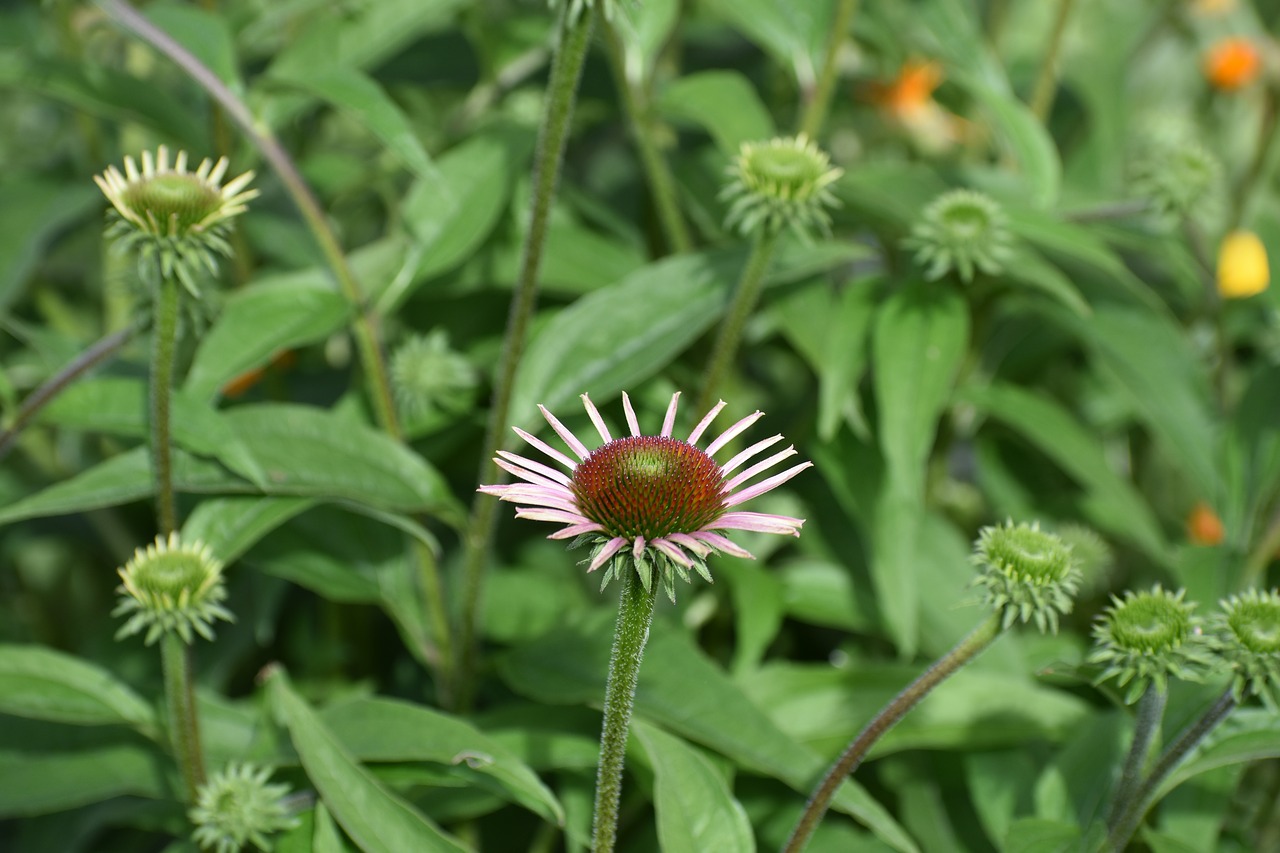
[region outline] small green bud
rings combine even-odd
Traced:
[[[195,633],[209,640],[213,639],[211,623],[218,619],[233,621],[234,616],[221,605],[227,595],[222,575],[223,564],[213,557],[211,550],[200,541],[184,544],[177,533],[171,533],[168,538],[158,537],[154,544],[137,550],[125,566],[118,570],[123,583],[117,591],[122,597],[112,616],[131,615],[115,636],[120,639],[146,630],[145,644],[150,645],[166,632],[176,631],[185,643],[191,643]]]
[[[826,232],[831,222],[826,209],[839,204],[831,190],[831,186],[844,172],[831,164],[829,156],[801,133],[794,137],[776,138],[768,141],[743,143],[728,173],[731,179],[719,196],[730,203],[725,225],[746,235],[762,232],[772,234],[788,227],[804,239],[814,227]]]
[[[1014,523],[1010,520],[1001,526],[988,526],[980,532],[972,559],[981,571],[973,583],[983,589],[986,604],[1002,616],[1002,626],[1006,629],[1016,621],[1027,622],[1034,621],[1041,632],[1057,632],[1060,615],[1071,612],[1081,575],[1070,548],[1060,537],[1040,529],[1038,524]]]
[[[1134,197],[1147,201],[1158,218],[1170,225],[1188,218],[1200,219],[1211,218],[1221,205],[1223,171],[1221,163],[1214,154],[1182,133],[1173,133],[1152,136],[1133,159],[1131,166],[1131,192]]]
[[[412,420],[436,411],[452,411],[462,408],[470,402],[470,393],[477,384],[476,370],[465,357],[449,348],[447,333],[438,329],[425,336],[413,336],[398,348],[391,359],[391,379],[398,406],[403,414]]]
[[[998,202],[983,193],[965,189],[956,189],[940,195],[927,206],[902,246],[913,251],[916,263],[925,268],[924,276],[931,281],[953,272],[967,284],[979,270],[990,275],[998,275],[1009,258],[1012,239],[1007,227],[1007,217]]]
[[[1233,693],[1238,703],[1249,695],[1258,695],[1271,710],[1280,710],[1280,591],[1264,592],[1254,589],[1220,602],[1220,611],[1211,620],[1213,641],[1220,656],[1231,666],[1233,673]]]
[[[196,804],[188,813],[196,828],[192,837],[203,850],[212,850],[216,853],[239,853],[248,843],[263,851],[272,849],[268,834],[297,826],[297,820],[288,814],[283,801],[289,791],[288,786],[267,784],[271,774],[268,769],[256,769],[250,764],[232,765],[213,775],[199,790]]]
[[[1161,692],[1166,691],[1169,677],[1198,682],[1213,661],[1210,639],[1204,634],[1202,620],[1192,614],[1196,603],[1184,601],[1185,591],[1168,592],[1158,584],[1148,592],[1126,591],[1123,599],[1112,596],[1113,603],[1096,623],[1093,632],[1097,644],[1088,661],[1106,666],[1096,682],[1114,679],[1119,687],[1129,686],[1123,701],[1130,704],[1138,700],[1151,684]]]

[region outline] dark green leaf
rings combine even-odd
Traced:
[[[154,729],[156,722],[153,708],[129,687],[107,671],[77,658],[41,646],[0,644],[0,712],[34,719],[83,725],[129,725],[145,730]]]

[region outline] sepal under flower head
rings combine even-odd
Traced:
[[[1232,691],[1238,703],[1249,695],[1258,695],[1271,710],[1280,710],[1280,591],[1251,590],[1220,602],[1220,610],[1212,619],[1212,638],[1218,653],[1233,669]]]
[[[158,537],[155,543],[137,551],[119,572],[123,584],[116,590],[122,597],[112,616],[129,615],[129,619],[117,632],[117,640],[146,630],[145,643],[150,645],[166,632],[175,631],[186,644],[192,642],[194,633],[212,641],[213,635],[211,624],[214,620],[234,621],[234,617],[222,604],[227,595],[222,575],[223,565],[202,542],[183,543],[176,532],[166,537]]]
[[[187,154],[181,150],[171,165],[167,147],[162,145],[154,153],[143,151],[140,170],[132,157],[125,157],[123,175],[114,165],[93,179],[111,203],[113,219],[106,232],[124,249],[136,255],[143,284],[153,286],[161,280],[176,277],[193,297],[199,297],[199,278],[217,272],[217,255],[229,256],[232,251],[227,239],[231,219],[248,209],[246,203],[258,195],[257,189],[247,189],[254,172],[247,172],[222,185],[229,161],[224,157],[215,163],[206,157],[193,172],[187,170]]]
[[[990,275],[999,274],[1010,257],[1012,240],[1007,224],[1007,217],[999,203],[983,193],[965,189],[957,189],[941,194],[927,206],[903,246],[914,251],[915,261],[925,269],[925,277],[931,281],[953,272],[965,283],[970,282],[978,270]]]
[[[1106,666],[1096,683],[1114,678],[1118,687],[1129,686],[1123,701],[1130,704],[1138,700],[1149,686],[1165,692],[1170,677],[1198,682],[1213,661],[1211,645],[1202,628],[1202,620],[1192,614],[1196,603],[1185,601],[1185,590],[1170,593],[1158,584],[1149,592],[1126,591],[1123,599],[1112,596],[1113,603],[1095,624],[1093,631],[1097,646],[1087,660]]]
[[[660,435],[642,435],[628,396],[623,393],[623,404],[630,435],[614,438],[591,400],[583,394],[583,403],[604,444],[592,451],[541,405],[541,412],[578,461],[522,430],[515,430],[523,439],[570,472],[501,450],[495,463],[524,482],[480,486],[479,491],[522,505],[515,516],[566,525],[548,537],[592,545],[587,572],[605,568],[602,587],[626,571],[635,570],[647,590],[651,590],[655,572],[674,601],[674,578],[691,581],[690,570],[711,581],[704,559],[716,551],[749,559],[752,555],[719,532],[734,529],[798,536],[803,519],[732,509],[745,501],[770,491],[812,465],[807,461],[747,486],[750,479],[797,453],[791,446],[735,473],[744,464],[783,439],[779,434],[755,443],[720,465],[713,457],[763,415],[758,411],[736,423],[701,450],[697,444],[725,403],[720,401],[683,441],[672,436],[680,393],[673,395]]]
[[[270,833],[295,827],[298,821],[288,814],[284,801],[290,790],[283,784],[269,784],[270,770],[256,768],[248,764],[232,764],[222,771],[211,776],[199,791],[196,805],[189,810],[189,817],[196,828],[192,837],[203,850],[212,850],[216,853],[238,853],[250,844],[262,851],[271,850]]]
[[[981,571],[973,583],[983,590],[985,603],[1002,616],[1002,627],[1008,629],[1016,620],[1025,623],[1033,621],[1041,632],[1057,631],[1060,615],[1071,612],[1080,580],[1080,573],[1070,547],[1058,536],[1040,529],[1038,524],[1014,523],[1010,520],[1003,525],[985,527],[980,533],[972,559]]]
[[[830,220],[827,209],[840,204],[829,187],[843,174],[843,170],[832,166],[828,155],[804,135],[742,144],[734,161],[728,169],[730,180],[721,193],[721,199],[730,202],[725,226],[747,235],[763,232],[773,234],[787,227],[805,239],[810,229],[829,230]]]

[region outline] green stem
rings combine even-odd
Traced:
[[[165,632],[161,644],[161,653],[169,728],[173,751],[185,783],[187,804],[195,804],[200,786],[205,782],[205,771],[195,699],[190,648],[175,631]]]
[[[1268,85],[1264,93],[1263,114],[1253,156],[1247,169],[1234,191],[1228,231],[1239,229],[1247,217],[1250,202],[1255,195],[1257,187],[1269,178],[1268,163],[1274,159],[1273,149],[1275,145],[1276,132],[1280,117],[1275,89]]]
[[[703,386],[699,397],[698,412],[705,412],[714,404],[716,395],[735,357],[742,332],[758,300],[763,287],[763,283],[777,243],[777,234],[763,231],[756,238],[746,265],[743,270],[725,320],[722,324],[706,369]]]
[[[1030,103],[1030,108],[1034,115],[1043,123],[1048,116],[1056,94],[1058,74],[1057,69],[1067,24],[1074,4],[1074,0],[1059,0],[1057,12],[1049,42],[1044,53]]]
[[[1229,715],[1236,705],[1232,692],[1228,689],[1205,714],[1189,727],[1165,750],[1124,811],[1116,817],[1107,841],[1108,847],[1118,853],[1126,847],[1144,816],[1154,803],[1153,798],[1156,791],[1169,775],[1206,736]]]
[[[1138,704],[1133,740],[1125,762],[1120,780],[1113,795],[1109,823],[1119,819],[1129,808],[1138,785],[1142,770],[1146,763],[1156,734],[1159,729],[1167,697],[1166,691],[1160,690],[1154,684],[1148,686]]]
[[[613,26],[607,24],[604,28],[612,67],[649,188],[668,245],[674,253],[686,253],[692,250],[692,241],[687,224],[680,209],[674,179],[654,137],[653,113],[648,92],[648,81],[632,82],[627,75],[625,44]]]
[[[857,0],[838,0],[831,26],[822,68],[814,88],[809,92],[797,132],[816,139],[826,121],[838,74],[839,54],[856,11]]]
[[[974,658],[997,638],[1001,631],[1001,616],[997,613],[987,619],[888,703],[849,745],[810,797],[800,818],[783,848],[783,853],[798,853],[803,850],[828,808],[833,797],[845,779],[857,769],[871,747],[932,690]]]
[[[604,703],[604,715],[593,822],[593,853],[609,853],[615,846],[625,753],[637,682],[643,654],[655,608],[657,584],[647,592],[633,567],[623,570],[621,597]]]
[[[179,304],[179,284],[171,278],[164,278],[159,282],[155,296],[155,312],[150,383],[150,426],[153,478],[155,486],[159,532],[166,535],[176,530],[176,503],[172,476],[171,453],[171,418],[170,405]]]
[[[573,20],[569,14],[570,4],[565,2],[560,27],[560,41],[554,57],[547,90],[534,169],[530,219],[491,402],[479,478],[481,482],[495,483],[502,474],[492,460],[502,443],[507,421],[515,374],[526,341],[528,328],[536,302],[540,267],[578,87],[588,50],[594,19],[594,7],[587,7]],[[496,519],[497,501],[481,496],[475,500],[467,529],[458,653],[462,657],[456,671],[461,680],[456,695],[461,709],[469,706],[475,672],[476,628],[481,606],[487,559]]]
[[[1082,223],[1132,218],[1143,215],[1151,209],[1149,201],[1136,199],[1102,203],[1095,206],[1064,212],[1062,217],[1069,222]]]
[[[1280,549],[1280,514],[1277,514],[1246,558],[1238,587],[1243,590],[1258,586],[1267,567]]]

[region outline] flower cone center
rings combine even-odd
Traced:
[[[205,182],[192,175],[178,174],[168,174],[151,177],[132,184],[123,190],[121,197],[127,206],[143,218],[150,213],[157,223],[167,227],[170,222],[176,219],[178,233],[183,233],[197,226],[218,210],[223,198]]]
[[[640,535],[650,540],[676,533],[691,533],[703,529],[724,511],[724,479],[718,464],[702,451],[683,441],[665,437],[642,436],[617,439],[596,450],[574,470],[572,488],[583,515],[601,525],[609,535],[633,539]]]
[[[1117,644],[1125,648],[1152,652],[1176,648],[1184,641],[1191,627],[1181,613],[1168,608],[1157,609],[1150,607],[1135,609],[1131,606],[1125,610],[1117,611],[1113,617],[1113,635]]]
[[[1229,619],[1233,631],[1243,644],[1255,652],[1274,654],[1280,651],[1280,613],[1271,608],[1237,611]]]
[[[209,574],[206,564],[197,556],[180,553],[167,553],[150,557],[137,566],[134,576],[135,582],[140,589],[153,594],[171,596],[176,599],[183,592],[194,595],[205,582]]]

